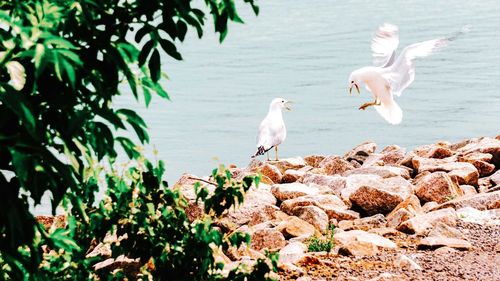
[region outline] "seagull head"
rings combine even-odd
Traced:
[[[284,109],[288,111],[292,111],[291,110],[290,104],[293,102],[284,99],[282,98],[276,98],[272,100],[270,107],[273,109],[277,109],[282,110]]]
[[[359,85],[361,84],[361,80],[359,77],[356,72],[352,72],[349,77],[349,84],[348,88],[349,90],[349,94],[351,94],[353,86],[354,87],[355,87],[359,95],[360,93]]]

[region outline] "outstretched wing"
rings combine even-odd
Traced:
[[[403,91],[414,81],[415,75],[415,68],[414,59],[421,57],[425,57],[433,53],[442,47],[448,45],[452,38],[442,38],[436,39],[413,44],[406,47],[395,61],[387,70],[383,75],[389,83],[393,94],[399,97]]]
[[[373,53],[373,65],[380,67],[385,67],[390,66],[394,62],[395,56],[395,52],[398,46],[399,42],[398,27],[389,23],[385,23],[379,27],[372,40],[371,48]]]

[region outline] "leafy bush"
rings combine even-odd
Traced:
[[[322,251],[330,252],[331,250],[334,246],[334,232],[335,226],[332,224],[330,224],[327,231],[324,236],[320,237],[315,236],[309,239],[308,242],[308,251],[311,252],[324,252]]]
[[[185,220],[184,204],[180,194],[168,189],[161,177],[163,170],[161,162],[155,166],[142,157],[134,142],[115,133],[132,128],[141,143],[149,142],[146,123],[131,109],[113,108],[112,100],[126,90],[149,106],[153,93],[168,99],[161,68],[163,52],[173,59],[183,59],[175,44],[184,40],[189,29],[194,29],[201,38],[208,12],[221,41],[227,36],[228,21],[242,22],[236,10],[234,0],[217,0],[193,1],[196,7],[188,0],[171,1],[67,0],[37,0],[15,1],[0,0],[0,254],[1,279],[91,279],[95,277],[92,268],[100,257],[87,258],[86,250],[103,241],[106,235],[127,233],[128,238],[112,245],[114,255],[121,253],[131,258],[139,258],[141,274],[159,278],[159,274],[176,272],[179,268],[168,268],[187,260],[193,265],[185,279],[208,279],[219,265],[214,265],[206,245],[225,245],[226,238],[210,227],[209,219],[192,225]],[[37,222],[29,210],[29,199],[38,204],[47,191],[52,195],[52,211],[61,205],[68,211],[67,227],[48,231]],[[123,175],[101,167],[99,163],[109,162],[112,167],[119,145],[126,154],[139,162]],[[106,200],[96,201],[95,194],[103,185],[108,187]],[[223,203],[225,208],[234,204],[207,196],[214,204]],[[201,247],[202,251],[193,254],[186,245]],[[257,13],[258,9],[253,0],[243,0]],[[266,268],[260,262],[257,272]],[[242,239],[231,238],[238,243]]]

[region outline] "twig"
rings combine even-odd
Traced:
[[[206,182],[204,183],[210,184],[215,186],[219,186],[216,183],[206,180],[200,178],[192,177],[188,177],[188,179],[201,181],[202,182]]]

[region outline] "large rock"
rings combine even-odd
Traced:
[[[344,155],[344,158],[348,161],[354,160],[360,163],[363,163],[367,157],[371,154],[375,152],[377,145],[373,142],[365,142],[363,143],[358,145]]]
[[[259,171],[262,175],[266,176],[274,182],[272,183],[281,183],[283,176],[279,169],[275,166],[265,163],[264,165],[259,168],[258,173]]]
[[[385,217],[381,214],[378,214],[373,216],[357,219],[340,221],[338,224],[338,228],[345,230],[362,230],[367,231],[374,228],[381,228],[385,226],[387,222]]]
[[[494,184],[492,185],[500,185],[500,170],[499,170],[494,173],[494,174],[489,177],[490,181]]]
[[[490,163],[492,159],[492,155],[488,153],[473,152],[473,153],[468,154],[461,156],[457,159],[461,162],[466,162],[470,163],[475,166],[479,173],[480,177],[484,177],[490,175],[495,169],[495,165],[494,165]]]
[[[406,179],[410,179],[410,173],[408,169],[406,168],[391,166],[370,166],[368,167],[364,167],[352,170],[350,170],[344,173],[343,176],[347,177],[347,176],[355,174],[368,174],[377,175],[383,178],[395,177],[398,176],[402,177]]]
[[[500,140],[487,137],[483,137],[485,138],[472,139],[466,142],[467,143],[457,150],[464,155],[475,152],[486,153],[491,154],[492,158],[491,163],[495,165],[496,167],[500,167]]]
[[[439,223],[443,223],[448,225],[455,226],[456,225],[457,215],[454,209],[450,208],[435,211],[424,214],[418,215],[404,222],[397,227],[397,230],[407,233],[416,234],[420,236],[425,235],[434,227]]]
[[[306,195],[311,195],[318,194],[321,190],[317,187],[299,183],[289,183],[287,184],[276,184],[272,186],[271,191],[274,196],[280,201],[284,201]]]
[[[394,165],[398,164],[402,159],[404,159],[406,154],[404,149],[396,145],[390,145],[385,148],[379,153],[374,153],[367,157],[363,163],[363,167],[373,166]]]
[[[334,236],[335,243],[340,246],[339,253],[348,254],[357,256],[368,255],[373,255],[377,253],[377,250],[382,248],[389,249],[393,249],[397,248],[396,244],[390,240],[376,234],[360,230],[350,230],[352,231],[337,232]]]
[[[278,262],[281,263],[289,263],[293,264],[300,260],[304,255],[307,249],[306,245],[300,242],[293,242],[291,243],[290,243],[279,251],[279,258]]]
[[[251,243],[252,248],[260,251],[266,249],[271,250],[275,250],[283,248],[287,244],[284,235],[279,231],[275,229],[270,228],[266,228],[262,229],[256,231],[252,234]]]
[[[460,220],[467,222],[475,223],[485,225],[500,225],[500,209],[485,210],[483,211],[470,207],[466,207],[457,210],[457,214]]]
[[[472,248],[472,247],[471,243],[465,240],[461,239],[445,237],[439,237],[433,236],[431,237],[427,237],[420,240],[418,244],[418,248],[421,249],[434,249],[442,247],[448,247],[457,249],[462,250],[467,250]]]
[[[435,210],[446,208],[450,208],[458,209],[466,207],[471,207],[479,210],[500,209],[500,191],[494,191],[496,192],[485,193],[481,193],[474,195],[468,196],[464,196],[460,198],[449,201],[439,205],[432,209]]]
[[[277,207],[273,205],[265,205],[261,207],[260,206],[255,209],[258,211],[253,212],[249,222],[248,221],[248,226],[252,226],[260,224],[266,222],[276,222],[278,223],[288,218],[288,215],[283,212]]]
[[[329,219],[328,215],[321,209],[319,207],[310,205],[311,206],[307,206],[297,207],[292,210],[293,214],[303,220],[309,223],[315,227],[318,231],[322,232],[322,233],[326,231],[328,227]]]
[[[293,169],[293,170],[297,170],[306,166],[307,164],[302,157],[295,157],[294,158],[290,158],[282,159],[278,161],[273,161],[269,164],[273,165],[279,169],[282,174],[284,174],[286,170]]]
[[[314,169],[310,166],[306,166],[302,168],[297,170],[291,169],[286,170],[282,178],[282,183],[286,183],[301,182],[302,178],[304,177],[306,173],[312,169]]]
[[[416,185],[415,192],[419,199],[425,202],[433,201],[439,203],[443,203],[450,200],[464,195],[463,191],[459,187],[451,178],[447,173],[443,172],[436,172],[431,174],[428,174],[419,179]]]
[[[314,226],[307,222],[297,217],[291,216],[286,220],[282,222],[277,226],[276,225],[276,230],[281,231],[285,237],[289,238],[296,237],[308,237],[313,236],[316,230]]]
[[[345,188],[346,184],[346,178],[338,175],[331,176],[327,175],[322,175],[310,173],[306,173],[301,181],[305,184],[315,184],[329,187],[335,194],[340,195],[341,190]]]
[[[422,270],[422,269],[415,261],[411,259],[407,256],[403,254],[400,254],[396,259],[394,262],[394,264],[395,266],[403,269],[404,270]]]
[[[415,195],[411,195],[395,207],[393,211],[387,215],[387,226],[395,228],[403,222],[415,216],[423,213],[423,209],[420,205],[419,199]]]
[[[361,177],[362,175],[352,175],[347,178],[347,187],[342,192],[342,198],[350,200],[355,208],[359,208],[368,215],[373,215],[379,213],[386,214],[390,212],[400,203],[413,192],[413,187],[410,182],[400,177],[393,177],[385,179],[377,176],[369,175],[364,175],[366,177]]]
[[[305,157],[304,156],[304,160],[307,164],[307,165],[311,166],[315,168],[319,168],[319,165],[326,157],[322,155],[310,155]]]
[[[449,148],[449,144],[447,143],[439,143],[435,144],[425,145],[414,149],[415,154],[421,157],[439,159],[441,159],[449,157],[453,155],[453,151]]]
[[[413,167],[419,172],[417,173],[422,173],[427,171],[431,173],[441,171],[446,172],[453,178],[457,180],[458,184],[465,184],[477,186],[478,184],[479,174],[477,169],[472,164],[464,162],[456,162],[457,158],[455,157],[450,157],[443,159],[431,159],[419,157],[417,156],[412,159]]]
[[[359,213],[349,210],[348,211],[348,207],[341,199],[334,195],[330,194],[320,194],[316,195],[303,196],[293,199],[283,201],[280,207],[282,211],[288,214],[293,215],[293,210],[298,207],[303,206],[317,206],[322,210],[328,215],[329,219],[343,220],[347,220],[359,218]]]
[[[320,168],[324,169],[327,175],[333,175],[338,174],[340,175],[347,171],[351,170],[355,168],[352,164],[338,156],[330,156],[326,158],[319,164]]]

